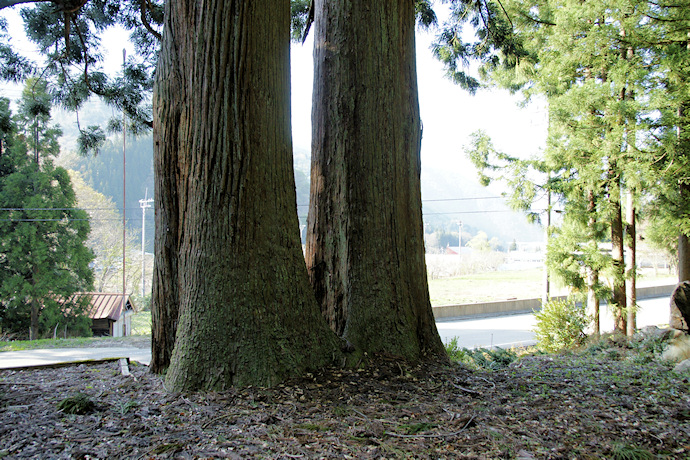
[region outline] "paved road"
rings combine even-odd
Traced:
[[[449,320],[437,321],[437,327],[444,343],[448,343],[453,337],[458,337],[458,346],[467,348],[496,346],[505,347],[535,344],[535,339],[532,330],[536,325],[535,317],[531,314],[519,314],[515,315],[477,319]],[[650,325],[667,325],[669,320],[669,296],[639,301],[640,310],[638,311],[637,324],[639,328]],[[602,306],[602,331],[613,331],[613,319],[606,306]]]
[[[134,361],[148,365],[150,362],[151,354],[149,349],[142,349],[131,347],[107,347],[105,348],[61,348],[28,350],[0,353],[0,369],[5,369],[21,367],[40,366],[61,363],[127,357]]]
[[[477,319],[450,320],[438,321],[437,326],[442,339],[447,344],[453,337],[458,337],[458,346],[467,348],[496,346],[505,347],[535,344],[532,330],[537,322],[532,314],[523,314]],[[119,347],[117,348],[87,348],[30,350],[0,353],[0,369],[42,365],[120,357],[128,357],[132,360],[146,364],[150,362],[150,350],[130,347]],[[638,327],[668,324],[669,314],[669,297],[639,301]],[[609,315],[602,319],[602,330],[607,331],[613,330],[613,318]],[[601,311],[607,311],[604,306]]]

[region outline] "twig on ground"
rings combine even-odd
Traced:
[[[481,393],[474,390],[468,389],[454,383],[452,383],[453,386],[458,389],[464,392],[475,395],[481,395]]]
[[[493,382],[487,379],[482,377],[477,377],[480,379],[492,385],[492,389],[494,389],[496,388],[496,384]]]

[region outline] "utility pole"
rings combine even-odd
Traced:
[[[126,247],[126,113],[123,108],[123,121],[122,119],[123,127],[123,212],[122,221],[123,229],[122,240],[123,244],[122,263],[122,306],[121,314],[124,315],[126,311],[126,251],[125,253]],[[126,50],[123,48],[123,75],[126,63]]]
[[[460,221],[455,222],[459,225],[459,248],[461,248],[462,248],[462,235],[463,223],[464,222]],[[462,250],[460,249],[460,253]]]
[[[549,301],[551,296],[550,289],[550,280],[547,263],[547,254],[551,228],[551,213],[552,209],[551,196],[551,192],[548,188],[547,193],[546,226],[545,224],[543,260],[543,288],[542,305],[545,305]]]
[[[139,200],[140,206],[142,209],[142,244],[141,248],[142,260],[142,300],[145,296],[145,219],[146,209],[151,207],[151,203],[155,200],[151,199],[148,199],[147,196],[148,189],[146,189],[145,196],[144,200]]]

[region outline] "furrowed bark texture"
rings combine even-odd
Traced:
[[[161,139],[156,151],[163,187],[175,187],[163,191],[161,209],[161,222],[177,227],[167,233],[157,228],[159,243],[157,247],[159,301],[179,300],[179,323],[166,381],[167,388],[174,391],[227,388],[236,385],[273,385],[288,376],[330,364],[336,356],[339,342],[322,318],[309,284],[300,244],[293,173],[290,118],[289,31],[290,7],[288,0],[191,2],[172,0],[166,3],[163,71],[158,77],[157,110],[162,116],[158,132],[174,138],[169,148],[164,145],[170,139]],[[170,312],[173,307],[160,304],[159,311]],[[165,273],[172,273],[173,279],[163,279]]]
[[[178,151],[185,145],[179,127],[188,121],[182,119],[184,99],[182,90],[183,78],[181,73],[184,63],[179,58],[179,46],[172,40],[163,40],[158,62],[156,83],[153,96],[155,110],[153,135],[154,139],[154,173],[155,182],[154,205],[155,214],[154,265],[151,308],[152,312],[152,357],[150,367],[152,372],[161,373],[168,368],[174,345],[179,313],[178,282],[178,219],[179,215],[178,190],[180,173],[178,167]],[[165,36],[172,35],[176,17],[166,23]]]
[[[420,155],[421,135],[416,78],[414,28],[414,2],[410,0],[387,0],[379,2],[363,2],[343,0],[315,0],[313,113],[311,191],[306,256],[311,281],[323,313],[334,330],[361,351],[388,353],[416,360],[424,355],[444,356],[444,350],[437,332],[429,301],[424,254],[420,183]]]

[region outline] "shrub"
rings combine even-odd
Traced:
[[[581,345],[585,342],[587,336],[585,330],[590,321],[583,306],[577,304],[573,299],[563,300],[552,299],[545,304],[540,311],[535,313],[537,324],[534,330],[539,348],[549,352],[556,352]]]

